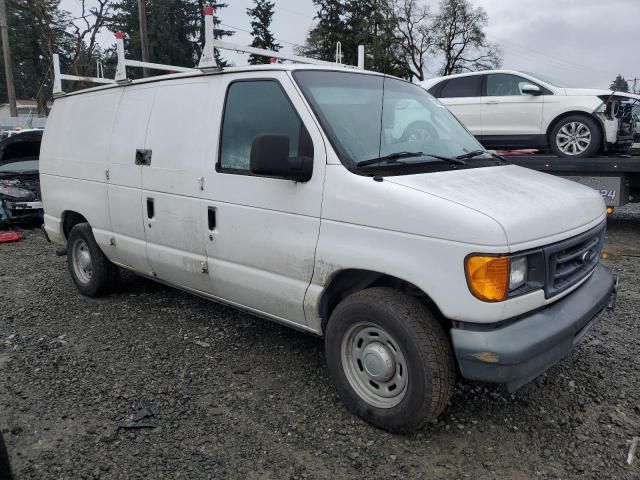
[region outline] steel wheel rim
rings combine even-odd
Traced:
[[[592,139],[590,128],[585,124],[581,122],[571,122],[562,126],[559,130],[556,136],[556,144],[561,152],[569,156],[579,155],[585,152],[590,146]]]
[[[89,248],[86,242],[80,239],[74,243],[72,251],[72,263],[76,277],[82,284],[88,284],[92,277],[92,260]]]
[[[345,374],[350,385],[359,397],[371,405],[378,408],[391,408],[399,404],[403,399],[406,393],[408,381],[408,370],[406,361],[398,342],[387,332],[379,326],[368,322],[361,322],[351,326],[343,337],[341,348],[341,361]]]

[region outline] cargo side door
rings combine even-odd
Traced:
[[[213,288],[208,273],[208,265],[205,244],[207,237],[207,204],[202,198],[205,187],[204,171],[207,160],[206,152],[211,140],[206,124],[211,114],[209,102],[218,83],[216,77],[197,77],[167,82],[157,87],[144,148],[147,161],[142,168],[142,199],[148,258],[153,272],[153,276],[175,285],[208,294]]]
[[[108,201],[113,235],[113,244],[108,248],[109,258],[113,261],[143,274],[150,275],[151,269],[147,257],[145,232],[143,224],[143,214],[141,189],[142,167],[136,160],[136,149],[144,147],[148,122],[155,94],[155,88],[149,85],[136,85],[124,87],[112,132],[109,165]]]

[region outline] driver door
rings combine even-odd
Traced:
[[[544,89],[540,86],[542,95],[534,95],[523,93],[521,88],[525,84],[534,84],[530,80],[516,75],[495,73],[486,75],[486,94],[482,100],[482,136],[483,142],[490,146],[495,145],[499,146],[508,145],[517,146],[521,145],[530,147],[535,144],[535,136],[543,135],[542,122],[544,99]]]
[[[312,277],[320,224],[320,217],[326,155],[321,133],[286,72],[261,71],[253,73],[229,74],[222,76],[218,95],[224,96],[213,113],[218,123],[210,129],[212,138],[217,138],[215,150],[210,158],[210,171],[205,177],[204,193],[208,215],[203,221],[208,235],[206,247],[214,295],[232,304],[241,306],[286,323],[305,325],[304,298]],[[290,157],[313,157],[313,171],[310,181],[302,182],[251,173],[250,160],[253,142],[258,136],[266,134],[286,135],[289,139]]]

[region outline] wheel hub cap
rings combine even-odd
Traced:
[[[92,263],[91,254],[88,245],[82,240],[78,240],[73,246],[71,253],[73,268],[76,277],[81,283],[86,284],[91,281],[92,273]]]
[[[559,129],[559,130],[556,136],[556,143],[558,147],[565,155],[572,156],[582,154],[588,148],[591,143],[591,132],[588,126],[580,122],[570,122]]]
[[[364,400],[373,406],[380,408],[391,408],[400,403],[404,397],[408,381],[408,371],[405,357],[397,341],[387,332],[377,325],[367,322],[361,322],[350,327],[343,337],[341,352],[341,361],[347,378],[354,391]]]
[[[382,343],[374,342],[365,347],[362,358],[363,358],[363,366],[367,373],[374,379],[385,382],[391,378],[395,372],[396,365],[392,355],[389,350]]]

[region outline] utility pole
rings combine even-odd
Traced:
[[[8,99],[9,103],[11,117],[17,117],[17,113],[16,98],[13,75],[8,29],[6,7],[5,0],[0,0],[0,30],[4,60],[5,73]]]
[[[148,42],[147,27],[146,4],[146,0],[138,0],[138,1],[140,32],[142,55],[142,62],[149,62],[149,55]],[[150,70],[147,68],[143,68],[143,77],[150,77]]]

